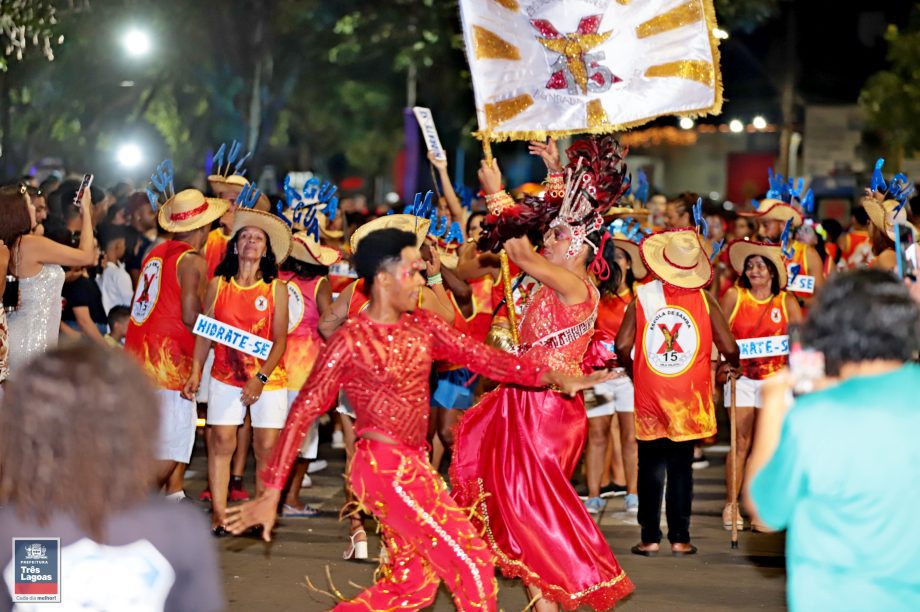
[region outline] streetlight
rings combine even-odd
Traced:
[[[694,120],[688,117],[681,117],[679,121],[679,125],[681,129],[687,130],[692,129],[695,123]]]
[[[152,45],[150,37],[148,33],[142,30],[135,28],[130,28],[123,36],[121,40],[123,46],[127,54],[133,57],[142,57],[146,55],[150,52]]]
[[[762,130],[767,127],[767,123],[766,119],[762,116],[757,115],[752,121],[752,124],[754,128],[758,130]]]
[[[730,121],[729,126],[730,131],[734,133],[741,133],[744,129],[744,125],[739,119],[734,119]]]
[[[140,148],[135,143],[126,143],[119,147],[116,154],[118,163],[124,168],[129,169],[137,167],[143,160],[143,154]]]

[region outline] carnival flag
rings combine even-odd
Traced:
[[[604,133],[636,126],[666,114],[693,115],[716,114],[721,110],[722,89],[712,0],[460,0],[465,43],[474,87],[479,129],[475,136],[488,140],[534,139],[578,133]]]

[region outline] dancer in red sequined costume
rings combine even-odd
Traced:
[[[600,610],[608,609],[635,589],[569,482],[587,440],[587,420],[582,396],[569,397],[552,390],[534,390],[506,384],[483,397],[482,401],[468,412],[457,431],[451,474],[454,496],[462,506],[473,506],[501,570],[506,576],[522,578],[539,610],[575,609],[586,604]],[[531,150],[545,158],[551,173],[545,199],[516,206],[501,189],[501,176],[496,164],[483,163],[479,175],[491,209],[485,227],[500,239],[511,261],[544,285],[536,292],[521,321],[518,353],[573,375],[582,371],[586,351],[593,336],[600,294],[588,278],[589,267],[599,278],[609,278],[611,272],[598,252],[604,233],[601,213],[612,205],[627,187],[621,152],[613,138],[579,142],[567,151],[571,162],[564,183],[554,144],[531,143]],[[550,223],[542,255],[535,252],[527,237],[512,237],[523,229],[518,220],[527,215],[542,215],[547,209],[555,213],[544,218]],[[503,219],[512,219],[503,227]]]
[[[372,232],[362,240],[355,257],[357,269],[371,295],[370,305],[358,318],[348,321],[330,338],[311,375],[294,404],[270,465],[261,475],[267,490],[256,500],[233,509],[226,526],[236,534],[255,524],[264,525],[264,539],[269,540],[281,491],[311,423],[332,405],[340,388],[349,395],[357,415],[355,430],[359,437],[349,476],[360,506],[378,519],[386,538],[390,560],[380,581],[351,601],[341,603],[336,610],[420,609],[433,603],[439,580],[445,580],[459,610],[496,610],[496,588],[489,550],[461,509],[450,499],[443,481],[428,463],[426,437],[429,414],[428,378],[433,360],[448,360],[497,379],[530,387],[552,384],[574,393],[611,376],[605,371],[586,377],[555,372],[533,360],[514,357],[473,341],[436,316],[415,307],[424,281],[419,273],[423,267],[413,234],[394,229]]]

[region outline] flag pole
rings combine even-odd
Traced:
[[[520,342],[514,305],[512,284],[509,260],[506,252],[503,248],[499,253],[500,261],[500,265],[504,296],[507,310],[512,342],[515,346],[519,346]],[[483,135],[481,142],[485,161],[491,166],[493,163],[493,157],[491,149],[490,132],[486,131]]]
[[[730,481],[731,509],[731,549],[738,549],[738,536],[737,521],[739,516],[738,507],[737,461],[738,461],[737,448],[736,389],[736,380],[733,374],[730,374],[729,379],[731,399],[730,404],[730,450],[732,466]]]

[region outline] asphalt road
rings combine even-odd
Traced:
[[[617,607],[627,611],[784,610],[785,580],[782,534],[741,533],[739,550],[730,549],[730,534],[721,528],[721,511],[724,501],[724,455],[710,451],[711,467],[695,472],[695,494],[691,534],[700,551],[697,556],[678,558],[663,554],[655,558],[637,557],[628,551],[639,540],[639,530],[633,515],[622,512],[622,498],[613,498],[599,522],[611,548],[637,587],[634,593]],[[253,537],[225,538],[218,541],[228,609],[243,611],[276,609],[318,611],[331,609],[334,600],[314,592],[307,585],[307,576],[316,588],[350,597],[372,583],[376,562],[342,561],[347,537],[347,524],[338,522],[338,511],[343,502],[342,479],[344,452],[323,444],[319,456],[330,462],[327,470],[313,475],[314,487],[300,491],[302,499],[324,511],[321,517],[306,519],[281,519],[271,545]],[[506,612],[523,610],[529,601],[520,582],[499,579],[499,607]],[[205,487],[204,446],[198,445],[187,482],[188,493],[196,495]],[[431,611],[449,611],[455,608],[443,586]],[[370,534],[372,558],[380,548],[376,536]],[[252,492],[253,469],[247,473],[247,489]]]

